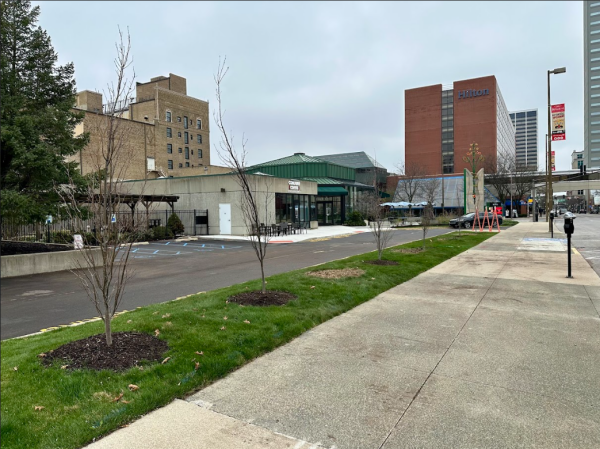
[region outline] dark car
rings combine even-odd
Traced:
[[[470,213],[454,219],[449,221],[449,225],[454,228],[464,227],[465,228],[470,228],[473,226],[473,222],[475,217],[475,213]],[[499,225],[502,225],[503,219],[502,215],[498,215],[498,221]],[[480,221],[483,223],[485,213],[479,213]],[[493,218],[492,214],[488,214],[488,218],[491,222]],[[488,225],[487,221],[485,224]]]

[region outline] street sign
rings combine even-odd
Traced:
[[[112,214],[111,219],[111,223],[116,223],[116,214]]]
[[[49,215],[47,216],[46,217],[46,222],[44,223],[48,224],[52,224],[53,217],[51,216],[53,215]]]

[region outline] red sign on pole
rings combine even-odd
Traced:
[[[551,129],[552,141],[565,140],[565,104],[559,104],[551,106],[552,124],[552,131]]]

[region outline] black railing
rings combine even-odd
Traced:
[[[68,243],[72,242],[72,235],[76,233],[87,233],[94,234],[100,230],[95,229],[96,223],[95,218],[85,219],[70,218],[66,219],[55,219],[50,223],[17,224],[2,218],[1,225],[1,240],[48,242]],[[150,230],[158,226],[166,226],[169,218],[173,211],[172,210],[137,211],[133,214],[127,211],[120,211],[114,214],[118,229],[123,230]],[[208,210],[175,210],[174,212],[178,215],[184,226],[184,235],[208,235]]]

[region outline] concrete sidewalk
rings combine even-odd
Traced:
[[[360,448],[565,447],[600,448],[600,279],[577,252],[572,255],[574,279],[566,279],[566,249],[559,230],[550,242],[546,222],[525,222],[503,232],[425,273],[317,327],[288,344],[252,362],[218,382],[184,400],[178,400],[89,446],[95,449],[124,447],[145,449],[171,447],[202,448]]]

